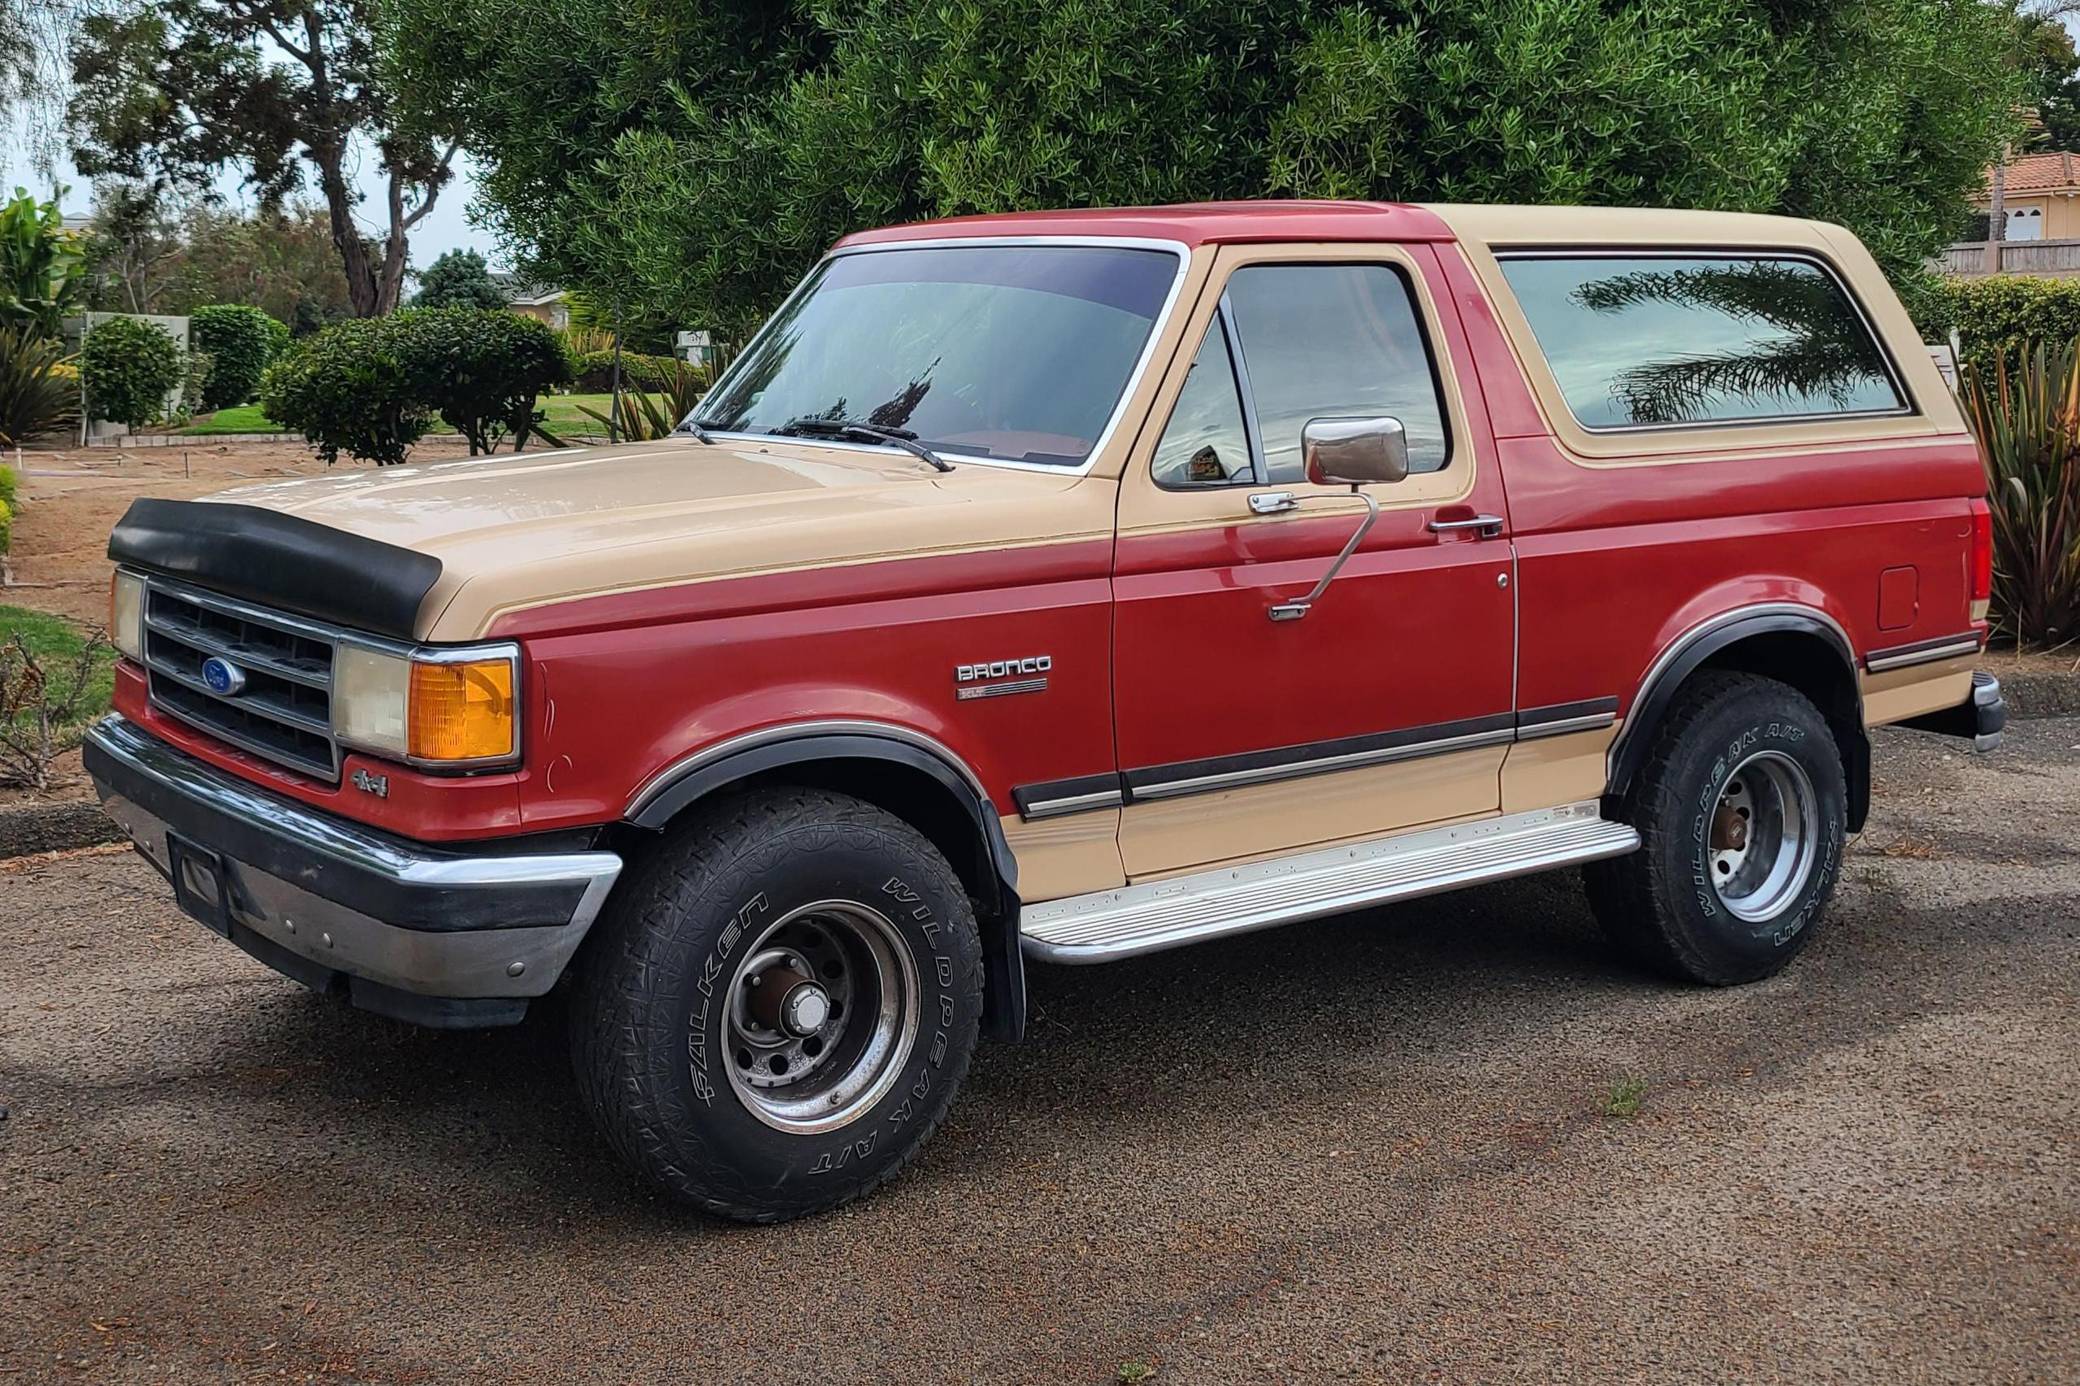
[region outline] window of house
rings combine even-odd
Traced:
[[[2042,207],[2011,207],[2006,210],[2006,222],[2005,239],[2012,241],[2039,240],[2043,238],[2044,215]]]
[[[1695,255],[1528,256],[1503,259],[1503,270],[1572,413],[1585,428],[1644,427],[1890,412],[1905,409],[1905,400],[1866,321],[1835,278],[1820,265],[1799,257]]]

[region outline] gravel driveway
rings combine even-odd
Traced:
[[[1451,1380],[2075,1381],[2080,1364],[2080,718],[2014,724],[2001,754],[1975,761],[1936,738],[1883,734],[1875,821],[1852,852],[1829,924],[1787,976],[1741,991],[1679,990],[1625,971],[1598,942],[1571,874],[1537,879],[1100,969],[1034,969],[1036,1024],[1026,1046],[985,1048],[950,1122],[905,1178],[862,1206],[778,1230],[721,1227],[654,1200],[615,1166],[578,1111],[554,1024],[470,1036],[413,1032],[309,995],[187,922],[140,860],[106,853],[0,874],[0,1316],[0,1381],[290,1378],[323,1381],[1115,1381],[1152,1366],[1156,1382]]]

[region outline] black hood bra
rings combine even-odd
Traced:
[[[420,606],[443,570],[438,558],[289,515],[245,505],[143,498],[134,501],[111,535],[107,556],[121,565],[171,577],[226,596],[366,632],[406,640],[414,639]]]

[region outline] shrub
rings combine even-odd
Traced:
[[[2004,354],[1964,370],[1960,394],[1986,468],[1993,527],[1995,568],[1994,615],[1999,627],[2023,643],[2056,646],[2080,634],[2080,345],[2069,338],[2056,345],[2036,344],[2011,368]]]
[[[625,441],[645,441],[668,437],[697,405],[711,383],[706,369],[667,357],[672,368],[655,381],[655,392],[624,390],[618,418],[614,415],[611,400],[606,410],[580,405],[580,412],[596,421],[613,436]]]
[[[509,299],[492,278],[483,255],[473,250],[455,249],[440,254],[419,277],[421,287],[412,306],[426,308],[456,307],[489,310],[505,308]]]
[[[109,707],[114,650],[99,633],[83,632],[56,617],[11,607],[0,607],[0,783],[44,790],[50,786],[53,763],[59,755],[79,745],[89,724]]]
[[[61,347],[55,340],[36,337],[16,327],[0,327],[0,447],[11,447],[73,423],[77,419],[78,375],[61,357]],[[13,501],[11,490],[0,494],[0,500]]]
[[[0,464],[0,502],[11,506],[17,500],[18,479],[13,469],[5,464]]]
[[[5,499],[0,499],[0,555],[5,555],[11,548],[11,529],[13,514],[12,503]]]
[[[540,321],[499,309],[440,308],[407,310],[390,319],[418,398],[468,439],[472,455],[493,452],[503,436],[510,434],[518,451],[541,418],[535,405],[542,390],[571,381],[571,362],[555,332]]]
[[[685,364],[676,357],[651,355],[623,350],[620,364],[620,383],[623,388],[659,389],[675,378],[677,370]],[[575,363],[575,385],[578,390],[589,393],[606,392],[613,387],[613,353],[610,347],[584,352]]]
[[[401,463],[431,422],[431,408],[415,387],[393,318],[348,319],[319,331],[271,365],[263,375],[259,400],[267,416],[301,432],[330,465],[341,451],[381,465]]]
[[[181,398],[178,413],[184,423],[203,410],[202,403],[214,374],[215,360],[212,354],[204,351],[190,351],[185,358],[185,367]]]
[[[86,384],[89,407],[96,417],[123,423],[134,429],[140,429],[166,412],[168,395],[183,383],[185,369],[179,345],[159,326],[131,316],[108,319],[88,332],[82,348],[80,364]]]
[[[211,410],[247,403],[255,396],[263,373],[287,337],[287,328],[258,308],[237,304],[218,304],[197,308],[190,318],[191,345],[195,351],[214,357],[214,365],[200,399],[200,409]]]
[[[2019,367],[2032,342],[2063,343],[2080,336],[2080,280],[2059,280],[2028,276],[1997,275],[1971,279],[1939,279],[1902,284],[1902,296],[1926,338],[1938,341],[1954,328],[1958,332],[1965,362],[1988,363],[2000,356],[2011,369]]]

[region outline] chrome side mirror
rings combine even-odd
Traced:
[[[1351,418],[1316,418],[1303,425],[1302,454],[1308,480],[1317,484],[1346,484],[1355,486],[1401,482],[1410,472],[1406,431],[1400,419],[1389,416]]]

